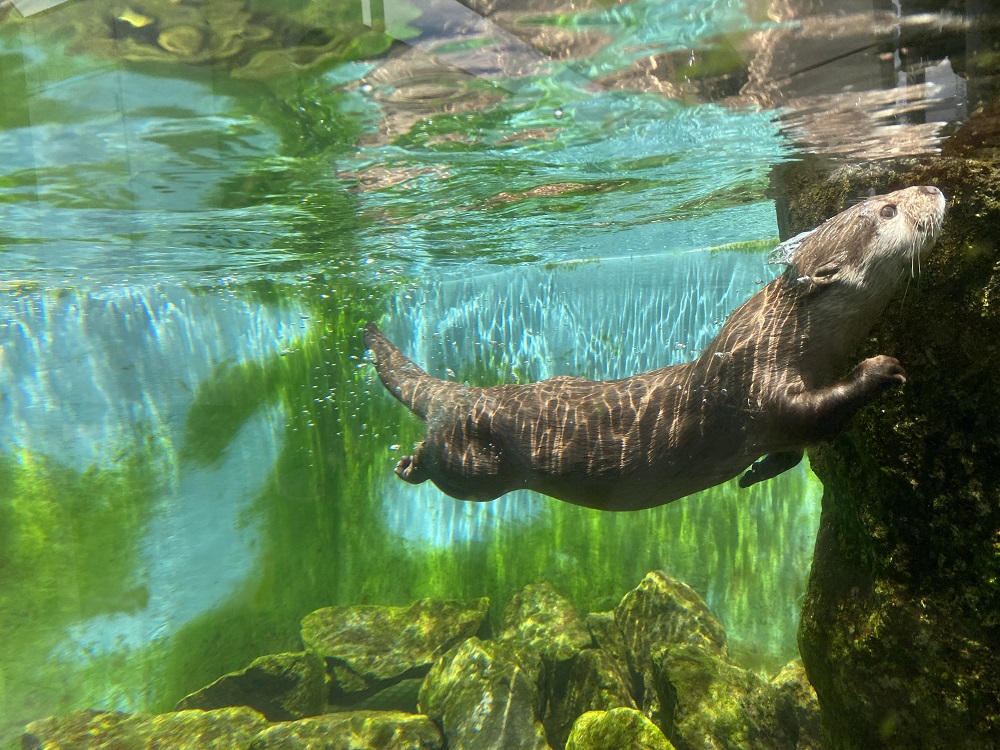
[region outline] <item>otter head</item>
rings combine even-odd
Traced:
[[[903,276],[916,273],[920,255],[931,247],[937,239],[944,217],[945,197],[937,187],[918,186],[867,199],[832,218],[803,240],[791,257],[785,278],[798,293],[807,296],[819,295],[832,298],[861,312],[864,308],[876,308],[879,313]]]

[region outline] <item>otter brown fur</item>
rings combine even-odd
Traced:
[[[712,343],[693,361],[609,382],[562,376],[526,385],[472,387],[431,377],[409,360],[371,323],[364,332],[379,377],[389,392],[427,422],[427,437],[396,465],[396,474],[410,483],[431,480],[444,492],[458,499],[488,501],[514,489],[531,489],[571,503],[606,510],[633,510],[664,504],[741,475],[740,487],[767,479],[797,464],[805,447],[841,432],[855,412],[888,388],[905,383],[905,373],[898,360],[882,354],[862,361],[845,379],[835,380],[847,354],[863,339],[917,259],[936,240],[944,216],[945,198],[936,187],[913,187],[860,202],[821,225],[795,249],[784,272],[732,313]]]

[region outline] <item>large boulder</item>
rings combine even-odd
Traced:
[[[468,639],[448,652],[437,661],[426,677],[419,698],[419,709],[442,727],[449,750],[494,750],[498,748],[517,748],[521,750],[549,750],[544,730],[539,717],[539,698],[536,686],[522,664],[516,651],[510,644],[486,641],[474,637]]]
[[[317,656],[309,652],[267,655],[258,658],[243,670],[223,676],[209,685],[183,698],[176,706],[176,710],[200,709],[207,710],[231,706],[249,706],[262,714],[270,721],[284,721],[322,714],[325,704],[325,671],[323,661]]]
[[[920,184],[936,184],[948,198],[947,216],[937,247],[921,259],[921,276],[906,285],[905,297],[891,303],[865,344],[844,364],[845,374],[862,358],[882,352],[898,358],[907,372],[907,382],[858,415],[850,431],[810,452],[811,466],[824,484],[822,515],[799,633],[800,648],[808,675],[817,692],[832,745],[838,748],[1000,748],[1000,473],[996,469],[1000,445],[1000,189],[996,122],[1000,105],[992,110],[973,118],[943,147],[947,157],[888,170],[843,171],[821,180],[787,166],[790,175],[777,175],[790,235],[807,227],[794,221],[818,203],[817,195],[840,195],[825,213],[832,213],[856,196]]]
[[[250,744],[248,750],[444,750],[444,741],[436,725],[425,716],[394,712],[375,712],[365,711],[338,713],[278,724],[261,732]]]
[[[102,750],[170,748],[183,748],[187,750],[237,750],[248,747],[252,739],[268,725],[262,715],[245,706],[207,711],[193,710],[162,714],[131,714],[83,710],[64,716],[47,718],[28,724],[20,744],[24,750]]]
[[[351,705],[401,680],[425,675],[434,661],[454,645],[479,632],[485,620],[489,604],[488,598],[465,600],[422,599],[407,607],[361,605],[322,608],[307,615],[302,621],[301,634],[305,646],[325,659],[331,682],[330,703],[337,705]]]

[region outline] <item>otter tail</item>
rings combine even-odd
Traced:
[[[453,386],[454,384],[430,376],[404,355],[385,336],[375,324],[370,322],[365,326],[365,345],[373,354],[376,371],[385,388],[398,400],[419,416],[424,419],[433,397],[444,386]]]

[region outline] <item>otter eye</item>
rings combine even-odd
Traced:
[[[890,219],[897,215],[897,210],[895,206],[891,205],[885,205],[880,209],[880,214],[883,218]]]

